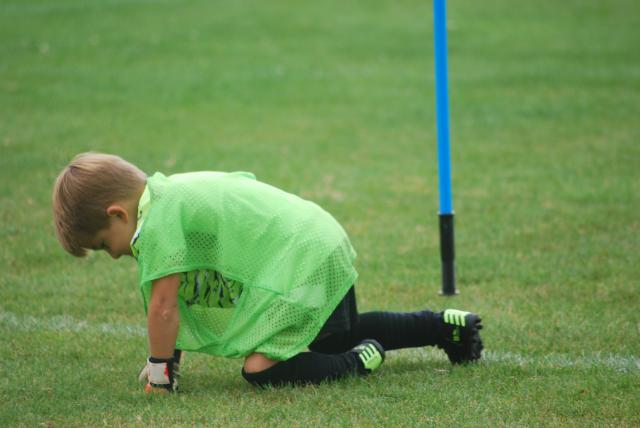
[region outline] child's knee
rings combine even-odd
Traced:
[[[246,373],[255,373],[263,371],[268,369],[277,364],[277,361],[272,360],[259,353],[254,353],[246,357],[243,367],[243,371]]]
[[[274,382],[274,378],[276,379],[280,377],[278,373],[283,368],[277,366],[278,362],[268,359],[263,355],[255,352],[246,358],[242,370],[242,377],[251,384],[257,387],[264,387],[268,385],[278,386],[278,381]]]

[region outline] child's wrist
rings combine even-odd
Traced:
[[[173,357],[165,358],[159,358],[151,356],[148,358],[148,362],[151,363],[156,364],[173,362],[174,360],[174,358]]]

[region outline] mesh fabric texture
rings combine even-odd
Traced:
[[[188,303],[179,293],[180,325],[176,347],[184,350],[197,351],[236,359],[257,351],[274,360],[285,360],[300,352],[314,339],[326,320],[358,277],[353,264],[356,255],[344,230],[331,215],[313,203],[258,181],[249,173],[197,172],[167,176],[157,173],[148,179],[147,185],[150,193],[150,206],[144,217],[135,243],[141,288],[146,308],[150,299],[152,281],[171,274],[202,270],[211,270],[243,285],[242,292],[233,307],[222,308]]]

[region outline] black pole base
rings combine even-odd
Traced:
[[[454,296],[460,293],[456,290],[455,279],[455,254],[454,231],[454,214],[439,214],[440,234],[440,243],[442,267],[442,287],[440,295],[445,296]]]

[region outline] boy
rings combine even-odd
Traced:
[[[126,255],[137,259],[141,289],[145,305],[150,353],[145,370],[147,392],[171,392],[177,389],[176,376],[181,350],[196,351],[232,358],[245,358],[241,376],[255,386],[318,383],[351,375],[366,375],[377,369],[384,360],[385,350],[431,345],[444,349],[452,363],[472,362],[480,358],[482,345],[478,330],[482,328],[478,315],[460,311],[400,313],[376,312],[357,314],[354,284],[358,274],[352,265],[356,255],[344,230],[332,216],[315,204],[258,181],[249,173],[195,172],[166,177],[159,172],[148,178],[140,169],[117,156],[95,153],[78,154],[57,178],[53,192],[53,209],[57,238],[67,252],[81,258],[90,250],[104,250],[114,258]]]

